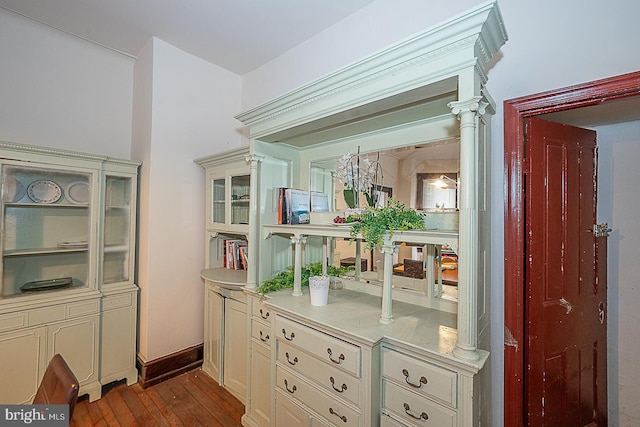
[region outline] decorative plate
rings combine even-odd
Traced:
[[[58,184],[50,180],[37,180],[28,185],[27,193],[30,199],[37,203],[46,203],[48,204],[57,202],[62,197],[62,190]]]
[[[90,188],[88,183],[84,181],[77,181],[71,183],[66,187],[65,191],[65,195],[68,201],[74,204],[88,204],[90,197]]]
[[[18,180],[14,177],[8,177],[5,182],[3,187],[4,191],[3,200],[6,202],[17,202],[21,200],[24,196],[26,192],[26,188],[23,183]]]

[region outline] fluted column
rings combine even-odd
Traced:
[[[301,288],[301,280],[302,258],[302,249],[301,245],[306,243],[306,236],[293,236],[290,238],[294,246],[294,286],[292,296],[299,296],[303,295]]]
[[[477,130],[478,118],[484,114],[488,103],[482,101],[482,96],[475,96],[469,100],[452,102],[448,104],[453,114],[457,115],[460,121],[460,179],[459,192],[460,198],[459,215],[458,314],[457,318],[458,326],[456,347],[452,350],[455,357],[467,360],[478,360],[477,297],[478,247],[478,233],[477,166],[478,162],[477,153],[478,135]]]
[[[382,302],[381,313],[379,321],[382,324],[389,324],[394,322],[392,314],[392,285],[393,263],[393,254],[398,250],[396,246],[389,241],[385,240],[381,250],[384,255],[384,272],[382,294]]]
[[[262,156],[250,155],[245,159],[250,165],[250,179],[249,228],[249,236],[248,254],[249,264],[247,267],[247,278],[246,289],[257,289],[258,256],[258,249],[260,238],[260,229],[258,209],[259,193],[258,183],[259,181],[259,165],[263,158]]]

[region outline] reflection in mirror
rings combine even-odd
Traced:
[[[447,174],[435,173],[417,173],[416,209],[437,209],[458,208],[457,174],[451,173]]]
[[[390,196],[409,207],[427,212],[431,215],[452,215],[457,226],[458,191],[457,184],[459,173],[459,139],[446,140],[385,150],[360,156],[370,156],[372,161],[379,161],[384,173],[384,179],[373,188],[379,194],[378,207],[385,205]],[[393,271],[392,280],[394,288],[457,302],[457,255],[449,248],[436,245],[414,245],[407,243],[398,246],[398,252],[393,255]],[[333,265],[355,265],[357,247],[361,250],[361,281],[381,286],[383,277],[383,255],[377,251],[365,251],[363,245],[358,245],[346,239],[333,239]],[[330,198],[330,211],[344,212],[346,205],[343,195],[343,185],[335,176],[338,157],[312,162],[310,172],[310,190],[330,193],[334,196]],[[452,222],[438,217],[433,228],[448,230],[453,229],[439,224]],[[359,206],[368,206],[365,197],[361,194]]]

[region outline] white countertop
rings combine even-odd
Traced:
[[[383,341],[389,344],[406,348],[461,368],[478,372],[488,358],[488,352],[481,350],[479,361],[468,361],[455,358],[452,353],[457,337],[457,315],[410,304],[393,301],[393,323],[385,326],[379,322],[381,310],[381,298],[376,296],[349,290],[330,290],[327,305],[321,307],[311,306],[308,287],[303,287],[303,295],[297,297],[291,296],[291,289],[267,294],[265,303],[277,311],[298,319],[310,325],[332,330],[339,335],[343,335],[356,342],[371,346]]]

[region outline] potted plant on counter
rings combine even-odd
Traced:
[[[351,234],[352,240],[360,237],[366,241],[366,250],[378,249],[382,248],[384,241],[384,237],[387,232],[390,238],[395,231],[418,230],[425,230],[425,221],[422,214],[393,199],[389,199],[387,206],[381,208],[373,207],[368,207],[361,213],[355,216],[358,218],[352,223]]]

